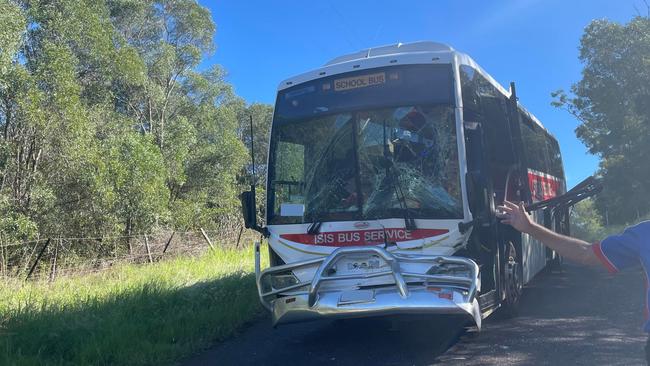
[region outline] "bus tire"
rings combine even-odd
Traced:
[[[504,285],[505,297],[501,305],[501,315],[506,318],[511,318],[518,315],[519,305],[523,289],[523,274],[520,256],[517,252],[516,247],[512,242],[508,242],[505,247],[504,264]]]
[[[549,261],[549,268],[552,270],[560,270],[564,261],[563,262],[563,257],[556,253],[554,253],[554,257]]]

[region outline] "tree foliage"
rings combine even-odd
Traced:
[[[605,231],[602,218],[597,211],[593,199],[587,199],[576,204],[571,211],[571,234],[576,237],[589,242],[594,242],[600,240],[604,237]]]
[[[0,0],[0,24],[2,24],[2,28],[0,31],[0,75],[5,74],[12,60],[17,53],[26,25],[26,21],[23,13],[20,7],[15,3],[9,0]]]
[[[611,223],[622,223],[635,220],[650,211],[650,195],[646,194],[650,186],[650,165],[647,159],[650,154],[650,17],[636,17],[626,24],[620,24],[606,20],[595,20],[587,27],[581,40],[580,59],[584,65],[582,79],[571,88],[572,96],[560,91],[554,93],[554,105],[566,108],[582,122],[576,130],[577,136],[585,143],[591,153],[600,157],[599,175],[603,177],[605,188],[596,201],[596,206],[603,216],[607,215]]]
[[[237,195],[241,189],[247,162],[247,138],[242,132],[242,117],[253,112],[261,130],[268,131],[271,107],[257,104],[249,106],[234,93],[219,65],[200,71],[199,65],[204,57],[214,51],[213,39],[216,29],[209,11],[194,0],[0,0],[0,19],[4,20],[0,34],[0,232],[0,241],[14,241],[43,236],[103,236],[146,233],[161,227],[185,229],[218,227],[223,221],[239,221]],[[256,155],[264,154],[256,148]]]

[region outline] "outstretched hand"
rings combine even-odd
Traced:
[[[530,216],[525,209],[524,203],[520,201],[519,205],[513,203],[506,200],[502,205],[498,206],[496,215],[500,219],[502,223],[510,225],[519,231],[525,233],[529,233],[532,227],[533,222]]]

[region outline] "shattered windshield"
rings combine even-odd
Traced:
[[[448,105],[420,106],[416,104],[396,107],[365,110],[294,121],[275,126],[273,130],[269,171],[270,224],[311,222],[316,221],[374,219],[404,216],[404,210],[412,218],[462,218],[462,210],[455,126],[453,108]]]
[[[363,218],[383,218],[398,215],[400,211],[406,209],[416,213],[413,217],[444,218],[458,218],[462,216],[455,127],[452,108],[447,106],[427,107],[409,106],[358,113],[360,141],[357,148],[360,166],[361,188],[363,198]]]

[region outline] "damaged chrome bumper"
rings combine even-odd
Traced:
[[[262,304],[271,312],[274,325],[323,318],[343,318],[403,314],[463,314],[471,318],[480,330],[481,316],[476,296],[480,288],[479,269],[475,262],[464,257],[442,256],[402,255],[391,253],[381,247],[340,247],[326,257],[272,267],[260,272],[259,267],[259,247],[256,248],[256,275],[259,294]],[[384,265],[374,271],[340,274],[333,270],[338,262],[347,257],[357,257],[361,255],[368,255],[383,261]],[[319,266],[311,281],[300,282],[290,272],[312,266]],[[410,272],[404,269],[409,264],[419,264],[419,268],[431,268],[423,273]],[[383,277],[387,279],[384,285],[364,286],[369,281]],[[453,266],[454,272],[440,274],[449,266]],[[293,281],[278,281],[293,277]]]

